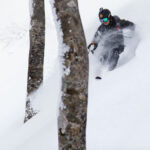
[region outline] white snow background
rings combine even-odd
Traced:
[[[134,42],[129,46],[121,56],[118,66],[115,70],[107,73],[100,82],[95,79],[93,69],[95,65],[94,56],[89,54],[90,63],[88,117],[87,126],[87,150],[150,150],[150,66],[150,20],[149,13],[150,0],[98,0],[80,0],[79,5],[80,13],[88,45],[90,43],[95,32],[100,24],[98,17],[98,12],[100,7],[109,8],[113,15],[119,15],[119,17],[133,21],[137,26],[140,40],[135,50],[129,51],[133,48]],[[0,17],[1,21],[0,26],[0,105],[0,150],[58,150],[57,128],[58,101],[60,97],[61,75],[59,64],[59,57],[58,44],[56,30],[52,15],[51,6],[48,0],[45,1],[46,11],[46,42],[45,53],[44,76],[44,82],[38,92],[32,95],[34,107],[41,112],[25,124],[23,124],[25,108],[28,59],[29,47],[29,30],[30,26],[29,1],[23,0],[0,0]]]

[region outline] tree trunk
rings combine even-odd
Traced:
[[[26,111],[25,122],[37,113],[32,109],[31,102],[29,96],[31,93],[38,89],[41,84],[43,80],[43,70],[44,56],[45,38],[45,15],[44,4],[44,0],[30,0],[32,1],[31,5],[32,9],[31,19],[30,39],[30,45],[29,60],[28,77],[27,90],[27,94]]]
[[[79,13],[77,0],[55,0],[54,5],[58,19],[61,23],[61,27],[63,34],[63,42],[69,49],[64,53],[63,58],[63,67],[64,73],[62,79],[62,91],[61,104],[60,108],[58,121],[59,135],[59,150],[86,150],[86,124],[87,110],[88,88],[88,67],[89,69],[88,56],[86,46],[86,42]]]

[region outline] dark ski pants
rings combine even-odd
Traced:
[[[125,46],[121,45],[116,48],[114,48],[106,54],[102,56],[104,57],[100,60],[103,65],[107,64],[108,66],[108,70],[110,71],[114,69],[115,69],[115,68],[117,65],[119,59],[119,55],[124,51],[124,47]]]

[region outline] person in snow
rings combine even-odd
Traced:
[[[103,49],[103,53],[102,53],[100,58],[99,59],[100,63],[104,66],[107,66],[109,71],[113,70],[116,66],[119,58],[119,55],[123,52],[125,47],[124,42],[124,40],[123,29],[128,27],[129,28],[133,31],[135,27],[134,23],[131,22],[127,20],[121,19],[117,16],[112,16],[110,10],[106,9],[100,8],[99,15],[100,22],[102,23],[99,27],[95,34],[92,42],[91,42],[88,47],[90,53],[91,51],[93,55],[95,53],[93,52],[97,49],[98,45],[102,45]],[[97,76],[96,79],[101,79],[101,77]]]

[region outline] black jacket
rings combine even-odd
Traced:
[[[123,31],[121,31],[125,28],[131,28],[129,29],[134,30],[135,26],[134,23],[131,22],[127,20],[122,20],[117,16],[111,16],[110,23],[110,24],[106,26],[103,24],[100,25],[94,36],[93,41],[94,43],[98,45],[101,42],[102,45],[107,48],[108,46],[109,50],[111,48],[116,48],[121,45],[124,45],[124,40]]]

